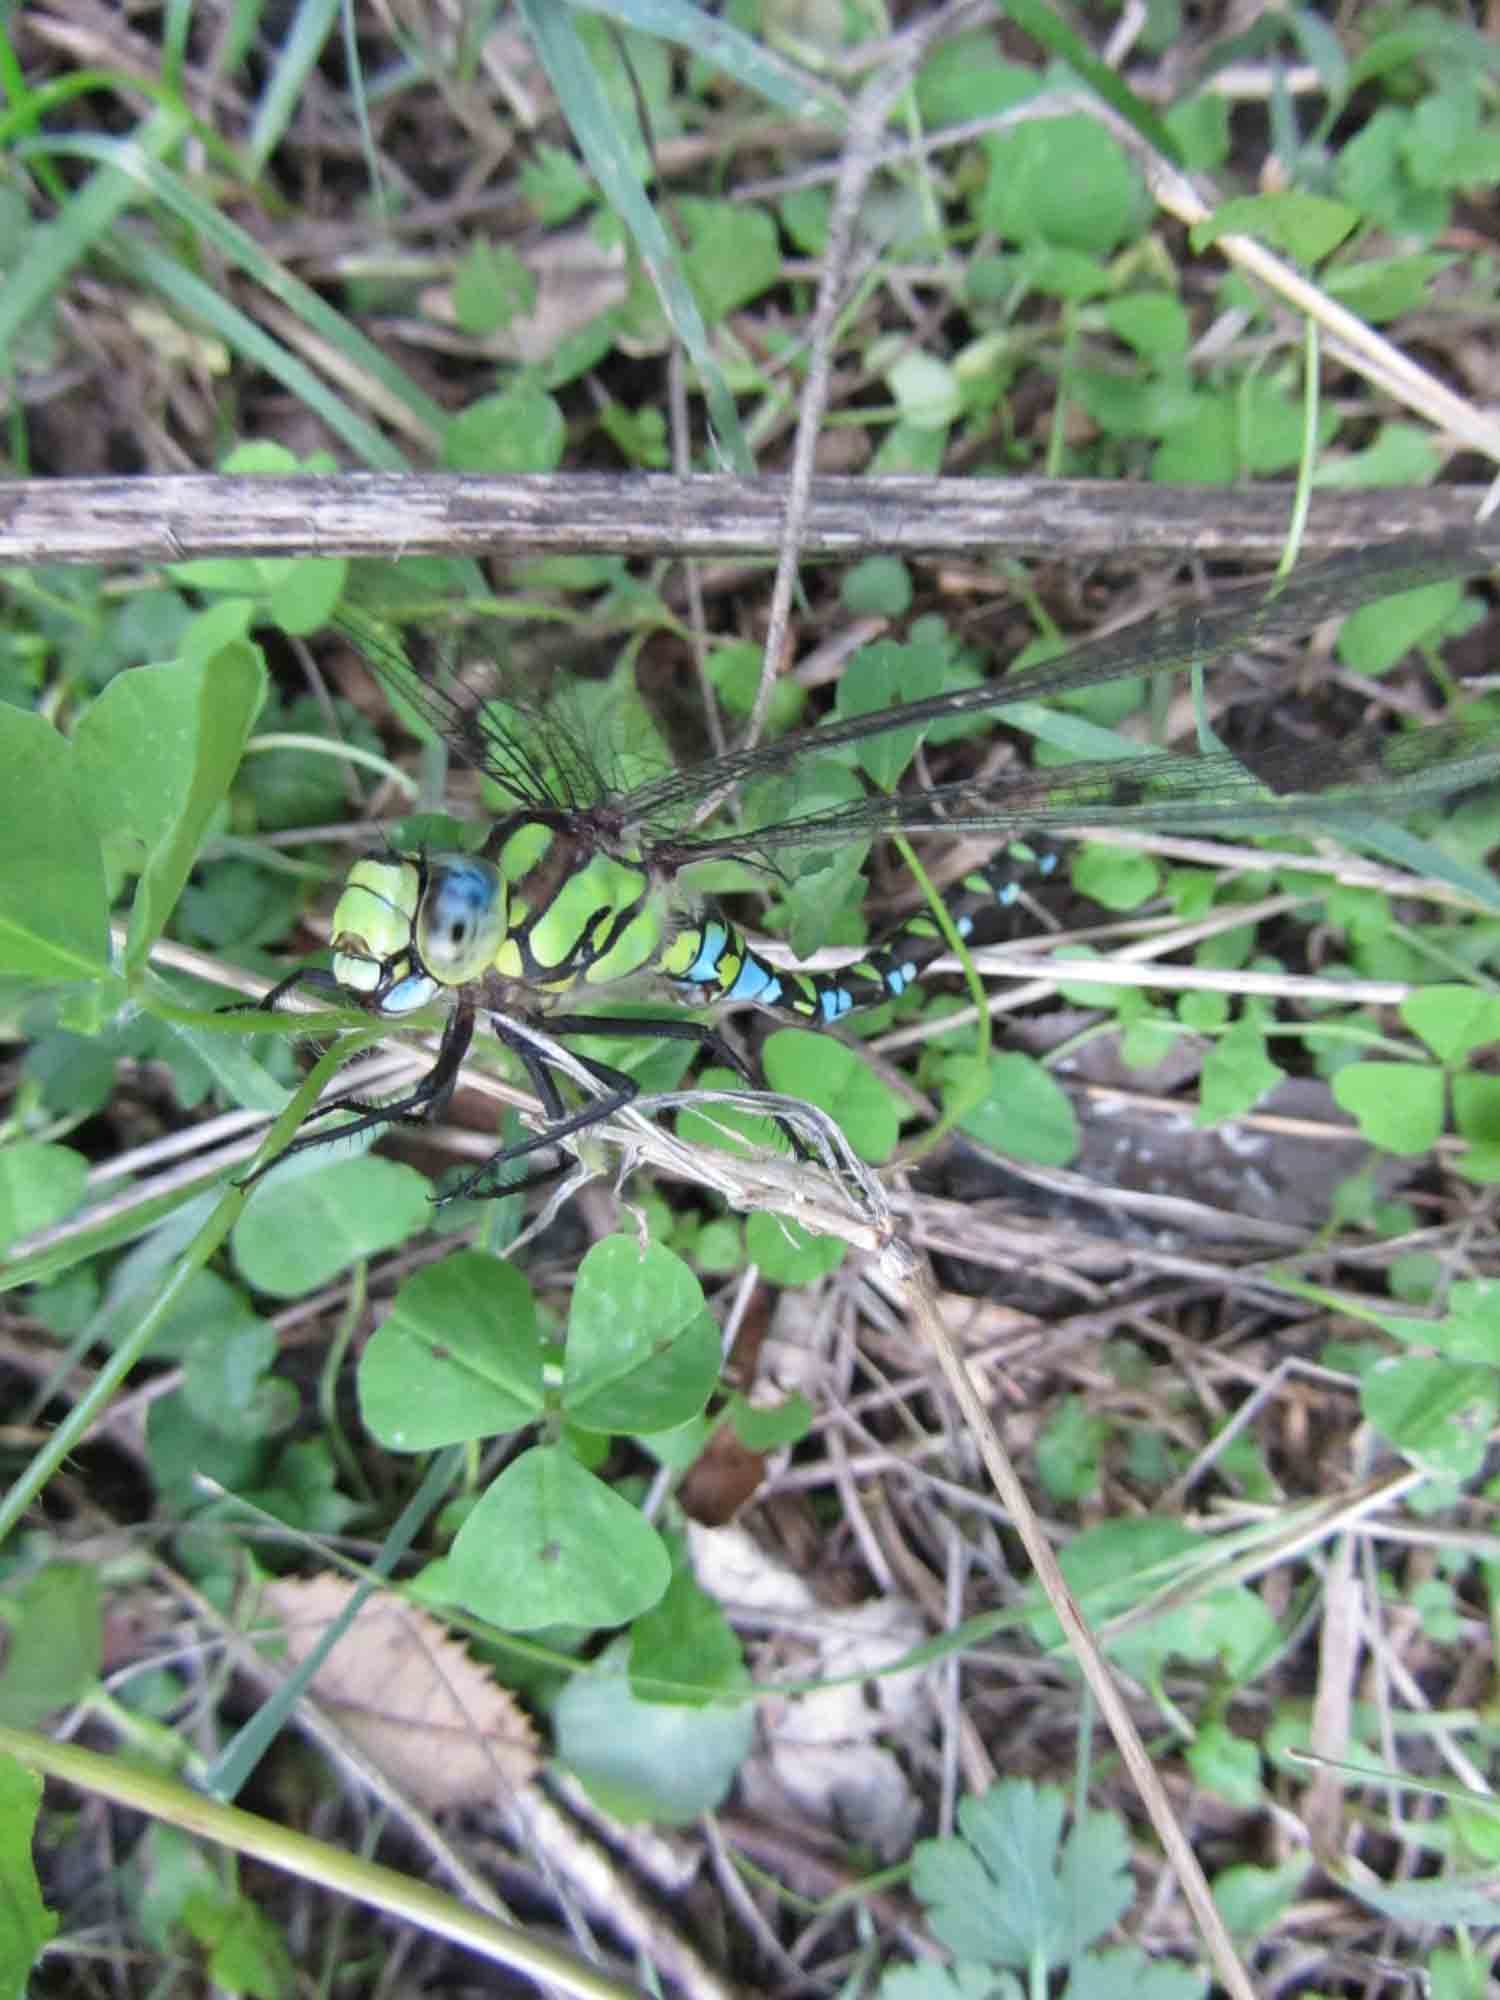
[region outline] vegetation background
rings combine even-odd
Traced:
[[[317,950],[348,854],[412,809],[494,802],[385,702],[330,626],[370,587],[401,617],[463,629],[623,783],[631,771],[932,692],[1194,597],[1204,577],[1160,548],[1163,522],[1201,559],[1265,549],[1271,520],[1315,548],[1469,520],[1496,458],[1498,25],[1480,7],[880,7],[628,0],[613,9],[49,4],[0,12],[0,352],[7,388],[0,535],[0,934],[8,1106],[0,1139],[6,1499],[0,1510],[0,1981],[5,1992],[425,1992],[474,1978],[474,1954],[571,1993],[879,1990],[889,2000],[992,1994],[1397,1993],[1493,1990],[1500,1141],[1494,797],[1362,827],[1363,861],[1286,825],[1260,843],[1132,833],[1083,845],[978,1027],[956,979],[851,1025],[862,1045],[777,1033],[761,1051],[771,1085],[837,1121],[826,1171],[767,1161],[769,1121],[675,1102],[691,1050],[649,1040],[629,1060],[656,1112],[589,1148],[569,1197],[431,1206],[432,1176],[487,1155],[517,1080],[484,1061],[443,1125],[293,1162],[247,1197],[233,1182],[272,1117],[285,1140],[336,1068],[389,1095],[431,1055],[325,1019],[310,1078],[297,1025],[216,1012]],[[1492,652],[1492,604],[1455,573],[1174,702],[1137,682],[1008,723],[1009,756],[1190,739],[1196,721],[1250,746],[1240,695],[1312,746],[1444,717]],[[453,526],[379,572],[338,552],[339,473],[491,475],[590,498],[533,552],[517,484],[481,563],[453,488],[420,488]],[[799,955],[857,946],[906,906],[898,861],[841,851],[780,882],[728,868],[713,887]],[[754,488],[689,489],[679,515],[640,474],[788,474],[786,521],[693,564],[649,539],[751,504]],[[798,801],[989,768],[995,732],[801,770]],[[235,512],[162,550],[156,476],[219,470],[242,480]],[[24,542],[44,482],[81,479],[53,518],[112,523],[112,562]],[[974,534],[997,481],[1029,498],[1025,570]],[[312,474],[304,551],[257,529],[256,494]],[[1089,1630],[1061,1629],[1027,1563],[1058,1553]],[[840,564],[797,559],[864,492],[869,524]],[[880,483],[904,474],[921,518],[914,542],[885,527]]]

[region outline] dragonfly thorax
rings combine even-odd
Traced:
[[[489,862],[463,853],[361,861],[351,870],[334,914],[333,971],[338,983],[384,1015],[406,1015],[426,1005],[443,990],[459,988],[480,977],[493,963],[507,930],[507,889],[500,870]]]
[[[611,849],[592,827],[584,834],[559,825],[555,817],[525,815],[503,825],[485,851],[493,853],[506,888],[506,927],[493,959],[499,978],[547,994],[565,993],[576,986],[602,984],[638,975],[653,964],[662,941],[659,883],[652,867],[623,840]]]

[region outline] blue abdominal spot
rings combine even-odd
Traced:
[[[715,921],[704,924],[698,956],[694,962],[680,977],[685,983],[703,985],[715,983],[718,977],[718,969],[728,938],[727,927]]]
[[[732,1001],[753,1001],[768,1005],[773,1004],[781,997],[783,989],[781,980],[753,957],[747,956],[726,998]]]

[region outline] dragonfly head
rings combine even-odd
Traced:
[[[431,857],[360,861],[350,872],[333,916],[333,973],[339,984],[384,1016],[406,1015],[428,1004],[445,988],[457,988],[480,976],[493,961],[506,932],[507,900],[500,872],[486,861],[458,853]]]

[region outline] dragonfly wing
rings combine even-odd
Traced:
[[[623,818],[662,822],[733,786],[783,772],[807,754],[860,742],[892,730],[917,728],[960,715],[999,711],[1016,702],[1076,692],[1131,675],[1151,675],[1203,665],[1249,644],[1300,635],[1322,622],[1383,598],[1433,582],[1480,573],[1500,560],[1500,544],[1490,545],[1469,534],[1394,542],[1309,564],[1269,586],[1262,582],[1230,588],[1207,606],[1146,622],[1083,644],[1053,659],[982,685],[892,707],[748,751],[734,752],[637,788],[613,802]]]
[[[662,845],[676,863],[719,856],[823,846],[888,832],[959,832],[1003,834],[1084,825],[1141,825],[1185,831],[1272,825],[1336,813],[1341,806],[1366,813],[1447,796],[1500,776],[1500,719],[1479,714],[1393,738],[1356,742],[1340,751],[1298,743],[1254,756],[1253,765],[1231,754],[1185,755],[1163,752],[1010,774],[981,783],[962,781],[903,796],[867,798],[745,832],[667,840]]]
[[[349,641],[399,710],[413,712],[462,762],[489,779],[519,805],[543,809],[577,803],[571,796],[563,796],[543,757],[538,756],[520,733],[501,722],[489,698],[462,683],[451,661],[428,640],[406,627],[400,632],[358,609],[346,607],[336,614],[332,625]]]

